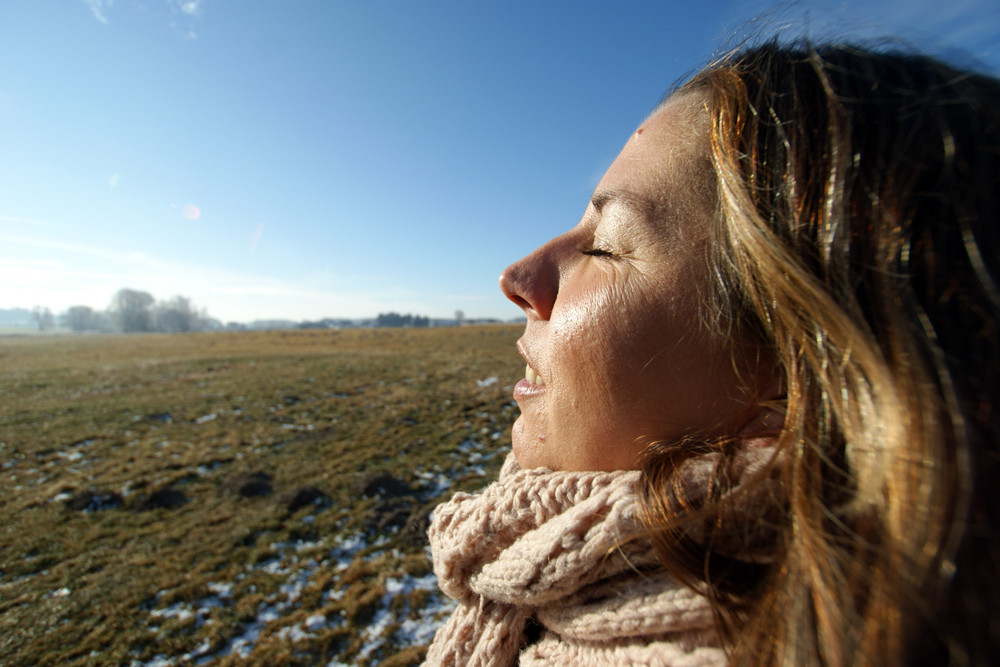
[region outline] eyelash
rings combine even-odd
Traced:
[[[614,257],[614,254],[610,251],[599,248],[584,249],[580,252],[584,255],[596,257]]]

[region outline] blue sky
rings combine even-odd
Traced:
[[[0,13],[0,308],[44,306],[57,313],[76,303],[103,310],[119,287],[145,290],[162,300],[181,293],[222,321],[372,317],[391,310],[446,318],[461,309],[469,317],[515,318],[521,313],[498,292],[497,277],[505,266],[576,223],[594,186],[626,138],[667,89],[739,34],[758,30],[754,17],[771,7],[766,29],[854,36],[897,35],[937,52],[960,49],[996,71],[1000,68],[1000,4],[994,0],[883,0],[773,5],[739,0],[711,2],[329,1],[266,2],[227,0],[1,0]]]

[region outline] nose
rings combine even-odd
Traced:
[[[502,273],[499,280],[501,289],[506,297],[522,309],[529,318],[547,320],[551,317],[552,309],[559,289],[559,268],[555,257],[553,241],[541,247],[522,259],[507,267]]]

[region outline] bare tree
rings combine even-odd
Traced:
[[[84,305],[77,305],[69,308],[62,316],[63,323],[73,331],[78,332],[97,329],[100,325],[98,316],[92,308]]]
[[[32,311],[32,319],[37,325],[39,331],[42,331],[54,328],[54,318],[51,310],[47,307],[35,306]]]
[[[113,322],[118,330],[124,332],[142,332],[152,330],[152,322],[151,307],[155,300],[149,293],[125,288],[120,290],[113,296],[109,312]]]
[[[168,332],[185,332],[194,331],[200,328],[200,316],[187,297],[178,295],[167,301],[158,302],[153,309],[153,316],[154,326],[157,331]]]

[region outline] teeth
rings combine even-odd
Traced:
[[[525,371],[525,378],[530,382],[537,385],[543,385],[545,384],[544,380],[534,369],[527,365]]]

